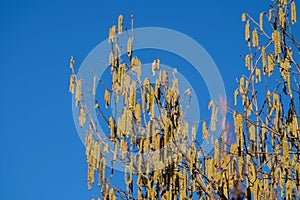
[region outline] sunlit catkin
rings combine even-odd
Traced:
[[[81,128],[82,128],[86,120],[86,115],[84,110],[81,106],[79,112],[79,124]]]
[[[140,104],[137,103],[135,106],[135,115],[134,115],[136,119],[138,124],[142,123],[141,122],[141,111]]]
[[[122,34],[123,26],[123,16],[121,15],[119,15],[118,20],[118,34]]]
[[[82,95],[82,80],[81,79],[77,81],[76,84],[76,92],[75,97],[76,101],[76,105],[77,107],[81,99]]]
[[[275,30],[272,34],[272,39],[274,43],[275,54],[278,59],[281,52],[281,47],[280,32],[277,30]]]
[[[242,22],[245,22],[246,20],[246,13],[243,13],[242,16]]]
[[[256,68],[255,72],[256,74],[256,83],[260,82],[261,80],[261,76],[260,69]]]
[[[296,22],[296,7],[295,2],[294,0],[291,4],[291,14],[292,24],[295,24]]]
[[[73,94],[74,92],[75,79],[75,75],[73,73],[70,77],[69,92]]]
[[[207,139],[208,135],[208,132],[205,120],[202,124],[202,138]]]
[[[155,59],[152,63],[152,75],[155,76],[156,72],[156,68],[157,62]]]
[[[129,38],[127,44],[127,54],[129,58],[132,54],[132,42],[131,38]]]
[[[268,57],[268,76],[270,77],[272,74],[274,70],[275,62],[274,58],[272,54],[269,54]]]
[[[104,98],[105,104],[105,106],[107,109],[110,103],[110,92],[107,90],[105,90]]]
[[[116,33],[116,26],[112,26],[109,31],[109,37],[108,41],[109,43],[114,42],[115,37]]]
[[[256,29],[254,29],[252,33],[252,43],[253,47],[258,47],[259,45],[258,34]]]
[[[245,40],[249,42],[250,40],[250,25],[249,20],[248,20],[245,26]]]
[[[260,17],[259,24],[260,30],[263,31],[263,17],[264,13],[260,13]]]
[[[266,58],[266,49],[263,45],[261,52],[262,65],[263,69],[263,74],[266,74],[267,70],[267,65],[266,61],[267,63]]]
[[[130,90],[129,101],[129,109],[133,110],[135,108],[136,100],[136,82],[134,81],[133,80],[130,86]]]
[[[234,93],[234,104],[236,107],[237,103],[237,98],[239,91],[238,93],[238,89],[236,89]]]
[[[249,71],[251,68],[251,58],[249,54],[247,56],[246,54],[245,60],[245,64]]]

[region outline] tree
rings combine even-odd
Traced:
[[[214,152],[204,152],[196,134],[196,125],[188,121],[185,116],[183,102],[191,99],[191,89],[182,92],[178,88],[179,83],[174,69],[173,72],[161,69],[160,58],[155,58],[152,64],[152,74],[157,80],[153,83],[147,78],[141,80],[141,62],[132,51],[133,39],[133,15],[131,24],[132,31],[128,38],[126,56],[122,56],[121,49],[118,44],[118,37],[123,33],[123,15],[118,16],[118,26],[112,26],[109,32],[109,42],[111,46],[110,62],[111,84],[102,84],[105,89],[103,98],[105,107],[122,105],[121,111],[116,110],[108,117],[96,100],[94,107],[105,122],[108,129],[107,139],[114,145],[112,150],[102,139],[93,122],[84,101],[84,96],[95,95],[98,77],[94,76],[94,88],[88,88],[89,93],[83,94],[81,89],[85,85],[79,74],[75,74],[73,67],[74,61],[71,57],[70,66],[72,73],[70,81],[70,92],[75,94],[76,104],[79,110],[79,124],[84,129],[88,123],[86,142],[86,153],[88,165],[88,188],[91,189],[97,176],[100,190],[99,199],[155,199],[191,199],[195,197],[207,199],[274,199],[279,198],[296,199],[300,192],[300,139],[299,127],[300,97],[300,65],[293,58],[293,52],[299,53],[300,46],[294,38],[293,27],[296,22],[296,6],[294,0],[272,0],[270,11],[261,13],[258,22],[247,13],[242,13],[242,20],[245,24],[245,39],[249,50],[245,58],[245,64],[249,71],[248,75],[242,75],[238,82],[238,87],[234,93],[234,108],[216,101],[210,101],[208,108],[212,111],[210,120],[201,120],[203,138],[207,139],[209,135],[214,133],[218,119],[219,112],[233,116],[235,142],[230,143],[226,134],[228,130],[223,122],[221,138],[214,138]],[[124,188],[118,188],[112,183],[115,162],[124,163]],[[106,167],[108,162],[112,163],[110,172]]]

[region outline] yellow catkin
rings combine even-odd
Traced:
[[[252,43],[253,47],[258,47],[259,46],[258,35],[257,31],[255,28],[252,33]]]
[[[214,150],[214,163],[217,164],[219,163],[219,145],[218,138],[215,143]]]
[[[109,61],[111,65],[111,71],[113,71],[114,70],[116,65],[117,65],[117,60],[112,52],[111,52],[109,56]]]
[[[114,198],[114,191],[112,187],[109,191],[109,199],[113,200]]]
[[[156,72],[156,68],[157,62],[155,59],[152,63],[152,75],[155,76]]]
[[[134,81],[133,80],[130,86],[130,90],[129,103],[129,109],[133,109],[135,108],[136,100],[136,82]]]
[[[234,117],[234,123],[235,131],[238,137],[237,138],[239,139],[240,134],[241,136],[240,132],[241,128],[242,130],[243,124],[243,118],[241,114],[239,113],[240,114],[235,114]]]
[[[290,72],[288,71],[290,67],[290,63],[289,60],[286,59],[284,62],[280,62],[280,68],[281,74],[284,79],[284,80],[288,82],[289,77],[288,77]]]
[[[259,19],[260,30],[263,31],[263,17],[264,13],[260,13],[260,21]]]
[[[106,108],[108,108],[108,107],[110,103],[110,92],[107,90],[105,90],[104,99]]]
[[[249,134],[249,139],[253,141],[255,141],[255,126],[252,124],[251,123],[249,130],[250,136]]]
[[[288,179],[286,185],[286,193],[287,199],[293,199],[292,196],[293,196],[293,192],[294,186],[295,184],[292,180]]]
[[[202,138],[207,139],[208,135],[208,132],[205,120],[202,124]]]
[[[135,106],[135,116],[137,120],[137,123],[140,124],[141,122],[141,111],[140,104],[137,103]]]
[[[285,21],[285,15],[283,10],[282,9],[281,7],[279,10],[278,16],[279,14],[279,23],[282,29],[285,29],[285,23],[286,19]]]
[[[296,7],[295,2],[294,0],[291,4],[291,14],[292,24],[295,24],[296,22]]]
[[[236,107],[237,103],[237,98],[239,91],[238,93],[238,89],[236,89],[234,93],[234,104]]]
[[[272,74],[274,70],[275,62],[274,58],[272,54],[269,54],[268,57],[268,76],[270,77]]]
[[[251,58],[249,54],[247,56],[246,54],[245,61],[245,65],[248,69],[249,71],[251,68]]]
[[[275,54],[277,58],[278,56],[278,59],[281,52],[281,45],[280,36],[280,32],[277,30],[275,30],[272,34],[272,39],[274,43]]]
[[[287,0],[280,0],[280,6],[287,5]]]
[[[111,139],[114,139],[114,135],[115,137],[114,132],[115,126],[114,121],[112,117],[110,117],[109,120],[110,135]]]
[[[123,16],[121,15],[119,15],[118,20],[118,34],[122,34],[123,26]]]
[[[269,90],[267,92],[267,99],[269,103],[271,100],[271,94]]]
[[[131,38],[129,38],[127,44],[127,55],[130,57],[132,54],[132,42]]]
[[[109,37],[108,42],[110,43],[114,41],[116,33],[116,26],[112,26],[109,31]]]
[[[179,95],[178,80],[176,77],[175,79],[173,79],[172,86],[172,90],[175,100]]]
[[[260,82],[261,80],[261,76],[260,69],[256,68],[256,83]]]
[[[246,13],[243,13],[242,16],[242,22],[245,22],[246,20]]]
[[[267,70],[266,55],[266,49],[263,45],[261,52],[262,65],[263,69],[263,74],[266,74]]]
[[[160,58],[158,58],[157,61],[157,69],[159,72],[160,68]]]
[[[75,79],[75,75],[73,73],[70,77],[70,83],[69,88],[69,92],[73,94],[74,92]]]
[[[76,92],[75,96],[76,102],[76,106],[78,106],[82,96],[82,80],[78,80],[76,84]]]
[[[249,20],[248,20],[245,26],[245,39],[246,41],[250,41],[250,25]]]
[[[80,106],[79,115],[79,124],[81,128],[82,128],[86,120],[86,115],[83,108],[81,107]]]
[[[248,103],[248,106],[246,108],[246,114],[248,118],[251,114],[252,112],[252,102]]]
[[[239,90],[241,94],[243,94],[245,90],[244,87],[244,77],[243,75],[240,79],[239,84]]]
[[[75,62],[73,56],[70,58],[70,69],[73,70],[73,66]]]
[[[196,138],[196,126],[192,126],[192,140],[194,140],[195,142]]]

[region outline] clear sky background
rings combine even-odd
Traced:
[[[129,17],[131,10],[135,16],[135,27],[145,27],[150,26],[170,28],[184,33],[193,38],[201,44],[213,58],[223,77],[229,99],[232,103],[231,97],[236,86],[235,79],[246,71],[241,55],[247,51],[244,40],[244,25],[241,21],[241,13],[246,10],[257,19],[260,12],[268,9],[268,1],[254,0],[208,1],[197,0],[191,1],[104,1],[95,0],[85,1],[57,1],[32,0],[22,1],[13,0],[0,3],[0,106],[0,200],[7,200],[22,199],[26,200],[81,199],[90,199],[92,193],[87,190],[86,174],[85,149],[76,132],[73,119],[71,105],[71,96],[68,92],[69,76],[69,57],[74,55],[77,69],[90,51],[108,36],[108,28],[115,23],[119,14]]]

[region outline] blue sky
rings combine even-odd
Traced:
[[[71,102],[71,96],[68,92],[69,75],[69,69],[68,65],[70,56],[75,56],[75,66],[78,70],[80,64],[91,50],[107,37],[109,27],[116,22],[119,14],[129,17],[130,12],[135,13],[135,27],[145,27],[150,26],[170,28],[186,34],[200,43],[213,58],[221,73],[226,86],[227,93],[230,98],[236,86],[235,79],[246,71],[243,62],[244,58],[239,56],[247,51],[244,40],[244,25],[241,21],[241,13],[246,10],[257,18],[261,11],[268,9],[268,4],[257,0],[251,0],[212,1],[205,0],[183,1],[115,1],[52,1],[15,1],[0,2],[0,67],[1,73],[0,86],[1,90],[0,101],[1,108],[0,123],[0,199],[6,200],[21,199],[31,200],[40,199],[48,200],[57,199],[89,199],[92,193],[87,190],[86,177],[86,165],[83,145],[80,140],[75,129],[72,113]]]

